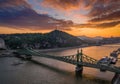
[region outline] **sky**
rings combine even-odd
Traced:
[[[55,29],[59,29],[58,30],[64,31],[75,36],[79,36],[83,35],[91,37],[101,36],[104,37],[112,37],[110,36],[117,37],[115,36],[120,37],[120,0],[0,0],[0,34],[4,34],[21,33],[44,33],[49,32]]]

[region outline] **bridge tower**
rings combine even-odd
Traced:
[[[82,77],[83,70],[83,66],[78,63],[82,62],[82,57],[83,53],[82,52],[82,48],[80,53],[78,49],[76,57],[77,58],[77,62],[75,70],[76,77]]]

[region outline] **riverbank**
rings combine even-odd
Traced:
[[[44,49],[35,49],[36,51],[43,52],[48,52],[46,51],[50,52],[59,51],[63,50],[74,49],[78,48],[79,49],[87,47],[98,46],[113,45],[115,44],[103,44],[101,45],[85,45],[79,46],[69,47],[57,48]],[[120,43],[116,43],[119,45],[120,45]]]
[[[88,46],[78,46],[70,47],[58,48],[45,49],[34,49],[37,51],[42,52],[46,52],[49,51],[47,52],[58,51],[71,49],[75,49],[78,48],[79,49],[87,47],[92,47],[90,45]]]
[[[0,50],[0,58],[7,57],[14,57],[13,52],[12,54],[13,50]]]

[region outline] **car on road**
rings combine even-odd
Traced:
[[[103,66],[99,69],[101,70],[99,71],[105,72],[106,70],[106,69],[104,66],[108,66],[110,65],[111,61],[109,57],[108,56],[104,56],[106,57],[103,57],[99,60],[97,64],[101,65],[99,66],[103,65],[105,65]]]
[[[112,64],[116,64],[116,63],[118,59],[114,57],[110,57],[111,63]]]
[[[104,64],[104,65],[108,64],[109,61],[109,57],[107,56],[103,57],[98,61],[98,64]]]

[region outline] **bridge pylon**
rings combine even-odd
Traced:
[[[83,66],[78,63],[81,62],[82,62],[82,57],[83,53],[82,52],[82,48],[80,53],[78,48],[76,57],[77,59],[76,58],[77,62],[75,70],[76,77],[81,77],[82,79],[83,67]]]

